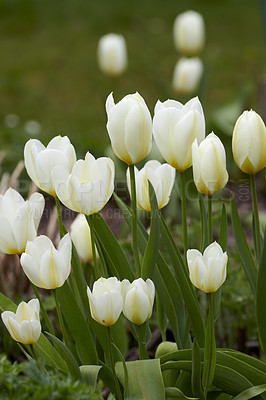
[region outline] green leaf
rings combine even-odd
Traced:
[[[97,383],[98,375],[99,372],[102,367],[97,365],[83,365],[79,367],[79,369],[81,374],[82,380],[88,384],[90,386],[91,386],[95,388]]]
[[[63,315],[69,330],[76,344],[79,356],[83,364],[98,364],[98,357],[96,349],[92,335],[88,325],[80,309],[74,296],[66,281],[63,286],[57,289],[59,297]]]
[[[128,362],[126,364],[128,375],[128,393],[126,399],[128,400],[132,399],[145,400],[153,400],[157,399],[164,400],[165,398],[165,393],[162,375],[160,367],[160,359],[154,359],[152,360],[140,360]],[[115,366],[116,373],[120,381],[124,386],[124,370],[122,362],[118,362]]]
[[[158,209],[158,205],[155,192],[153,186],[149,181],[149,194],[151,209],[151,220],[150,233],[143,260],[141,270],[141,275],[144,280],[149,279],[147,278],[152,278],[155,265],[157,260],[159,247],[160,235],[160,218]]]
[[[201,358],[200,349],[197,342],[196,338],[194,338],[192,349],[192,366],[191,383],[193,395],[198,397],[200,400],[204,399],[201,382],[201,375],[202,371]]]
[[[47,332],[46,331],[47,336],[51,339],[54,344],[55,347],[65,361],[72,377],[78,380],[81,378],[79,367],[74,357],[70,351],[63,342],[62,342],[55,336]]]
[[[262,372],[266,373],[266,364],[256,358],[252,357],[248,355],[235,350],[227,349],[219,349],[219,353],[224,353],[232,356],[233,357],[234,357],[259,370]]]
[[[193,398],[185,396],[182,392],[182,391],[175,387],[169,387],[165,389],[165,393],[167,400],[169,399],[186,400],[196,400],[199,398]]]
[[[244,391],[235,397],[234,398],[233,400],[248,400],[266,391],[266,384],[262,384],[251,388]]]
[[[101,247],[106,257],[107,261],[110,260],[115,267],[118,273],[119,280],[128,279],[131,281],[135,279],[135,275],[133,273],[130,265],[121,246],[99,213],[93,215],[93,223],[97,240],[101,243]]]
[[[241,224],[235,203],[233,198],[231,198],[231,217],[232,225],[234,233],[235,241],[238,252],[243,266],[247,275],[249,282],[254,293],[255,296],[256,292],[257,274],[257,269],[249,247]]]
[[[265,229],[263,247],[260,262],[258,274],[257,286],[256,301],[256,315],[258,327],[259,336],[260,344],[265,354],[266,351],[266,320],[265,316],[266,304],[266,289],[265,291],[266,285],[266,231]]]
[[[200,346],[204,347],[205,330],[198,300],[196,296],[194,288],[193,288],[188,275],[188,271],[187,271],[179,251],[169,230],[161,214],[161,232],[164,243],[169,253],[171,259],[181,292],[183,296],[189,315],[193,331],[195,335]]]

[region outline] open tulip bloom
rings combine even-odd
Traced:
[[[72,245],[70,235],[66,234],[61,240],[57,251],[52,242],[48,237],[43,235],[39,236],[33,241],[28,241],[25,252],[21,255],[21,265],[26,275],[33,284],[41,288],[48,289],[54,289],[62,286],[70,274],[71,268],[71,255]]]
[[[228,257],[226,252],[223,252],[221,247],[216,241],[207,247],[202,255],[199,251],[195,249],[191,249],[187,251],[187,258],[190,278],[194,286],[203,291],[207,293],[211,293],[217,291],[222,284],[225,280],[226,276],[226,269]]]
[[[54,167],[60,165],[70,172],[76,160],[76,155],[75,150],[68,137],[57,136],[52,139],[46,147],[37,139],[30,139],[26,144],[24,150],[25,167],[29,176],[32,180],[39,188],[55,197],[55,190],[51,178],[51,173]]]
[[[9,311],[4,311],[1,315],[3,322],[8,330],[12,338],[16,341],[25,344],[32,344],[38,341],[41,331],[41,326],[39,316],[40,305],[38,299],[33,299],[26,303],[22,301],[17,308],[16,313]]]
[[[106,100],[106,108],[108,120],[107,123],[107,129],[113,150],[117,157],[129,165],[133,165],[142,160],[148,155],[151,149],[152,137],[152,121],[150,113],[144,100],[139,93],[131,94],[126,96],[115,105],[112,92]]]
[[[192,165],[192,156],[191,149],[192,143],[196,138],[199,144],[205,137],[205,120],[202,107],[199,99],[196,97],[190,100],[184,105],[176,100],[169,100],[162,102],[158,100],[155,107],[153,122],[153,134],[157,147],[166,161],[172,166],[180,172],[184,171]]]
[[[168,164],[162,164],[156,160],[149,160],[141,170],[139,170],[135,167],[134,167],[136,183],[136,191],[137,203],[138,207],[142,209],[150,212],[151,210],[149,195],[149,180],[153,186],[156,196],[159,210],[160,209],[167,205],[169,201],[170,195],[174,184],[175,176],[175,169]],[[129,168],[127,171],[127,184],[129,192],[131,193],[130,177]]]
[[[7,254],[20,254],[24,251],[28,240],[33,240],[37,235],[37,230],[43,213],[45,200],[42,195],[38,193],[33,193],[29,199],[25,201],[21,195],[16,190],[9,188],[4,195],[0,195],[0,251],[1,251]]]
[[[56,194],[63,204],[70,209],[79,213],[90,215],[96,213],[102,209],[111,197],[114,189],[114,163],[110,158],[104,157],[96,159],[88,151],[84,159],[76,161],[71,172],[65,167],[61,165],[55,167],[52,171],[52,181],[55,188]]]

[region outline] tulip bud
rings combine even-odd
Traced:
[[[187,257],[189,272],[190,279],[194,286],[203,291],[207,293],[214,292],[218,290],[225,280],[226,276],[226,268],[228,259],[226,251],[223,253],[222,249],[217,242],[213,242],[204,251],[203,256],[197,249],[192,249],[187,251]]]
[[[129,165],[135,164],[145,158],[149,153],[151,149],[152,131],[152,122],[150,113],[144,99],[137,93],[125,96],[125,97],[115,105],[112,93],[111,92],[106,101],[106,109],[108,118],[107,129],[113,150],[117,157]]]
[[[40,307],[38,299],[33,299],[26,303],[22,301],[17,308],[16,313],[9,311],[4,311],[1,315],[3,321],[12,338],[16,341],[25,344],[32,344],[38,341],[39,337],[41,333],[41,326],[39,317],[39,313]]]
[[[102,209],[111,197],[114,189],[114,162],[109,158],[103,157],[96,159],[88,151],[84,160],[78,160],[74,165],[71,173],[63,166],[56,166],[52,172],[52,181],[57,195],[61,202],[68,208],[79,213],[90,215],[96,213]]]
[[[9,188],[4,195],[0,195],[0,251],[1,251],[7,254],[20,254],[24,251],[28,240],[33,240],[37,235],[37,231],[44,208],[45,203],[44,198],[41,194],[37,193],[32,194],[29,200],[25,201],[21,195],[16,190]]]
[[[174,184],[175,176],[175,169],[168,164],[162,164],[156,160],[149,160],[141,170],[138,170],[135,166],[134,168],[135,174],[137,203],[138,207],[142,209],[151,212],[151,207],[149,197],[149,185],[148,181],[150,181],[154,189],[156,196],[159,210],[160,209],[167,205],[169,201],[170,195]],[[131,195],[130,173],[128,168],[127,173],[127,181],[128,189]]]
[[[202,61],[198,58],[189,58],[182,57],[178,61],[174,69],[172,84],[174,90],[180,95],[188,95],[192,94],[196,92],[199,86],[203,73],[203,65]]]
[[[70,230],[70,235],[76,249],[80,258],[84,262],[91,262],[93,259],[90,228],[85,216],[83,214],[79,214],[75,219],[71,225]]]
[[[146,282],[141,278],[135,280],[131,283],[126,279],[122,281],[123,310],[125,317],[135,324],[140,325],[142,324],[150,318],[152,314],[155,292],[155,288],[153,282],[149,279],[146,280]]]
[[[173,100],[168,100],[164,102],[157,101],[155,108],[155,113],[153,121],[153,134],[157,146],[162,155],[168,163],[180,172],[184,171],[192,165],[192,158],[191,147],[194,140],[197,139],[199,143],[205,138],[205,120],[201,104],[198,98],[196,97],[190,100],[184,105],[177,101]]]
[[[24,272],[32,283],[40,288],[49,289],[54,289],[62,286],[70,274],[71,266],[71,255],[72,245],[70,235],[66,234],[61,240],[58,247],[58,250],[56,250],[51,240],[47,236],[41,235],[32,241],[28,241],[25,252],[22,255],[20,261]]]
[[[111,33],[104,36],[100,39],[98,44],[97,55],[99,67],[101,71],[107,75],[112,76],[117,76],[123,73],[126,68],[127,64],[127,54],[126,41],[122,35],[114,34]]]
[[[224,147],[220,139],[212,132],[203,140],[199,146],[196,139],[193,143],[192,148],[193,172],[193,176],[196,187],[199,192],[211,196],[223,188],[226,184],[228,180],[228,174],[226,168],[226,156]]]
[[[187,11],[178,15],[175,20],[173,30],[174,41],[176,49],[185,55],[190,56],[196,55],[200,53],[204,45],[205,39],[205,30],[204,21],[202,15],[197,12],[193,11]]]
[[[51,179],[51,172],[54,167],[60,165],[70,172],[76,159],[75,149],[67,136],[62,137],[60,136],[56,136],[50,141],[47,148],[37,139],[30,139],[26,144],[24,150],[25,167],[29,176],[36,185],[42,190],[54,196],[55,196],[55,191]]]
[[[94,283],[92,293],[89,287],[87,287],[87,292],[89,300],[91,314],[93,319],[99,323],[107,327],[112,325],[116,322],[120,315],[122,311],[123,305],[123,301],[121,293],[121,282],[115,277],[105,278],[101,277],[96,281]]]
[[[234,128],[232,142],[232,147],[234,160],[238,167],[244,172],[250,174],[255,174],[266,166],[266,130],[265,125],[261,117],[254,111],[250,110],[251,111],[244,111],[242,115],[237,120]]]

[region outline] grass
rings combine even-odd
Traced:
[[[42,129],[39,138],[45,143],[55,135],[68,135],[82,157],[88,148],[97,155],[103,154],[105,147],[109,145],[106,129],[105,100],[108,94],[113,90],[116,101],[128,93],[140,91],[152,112],[157,99],[177,98],[171,87],[172,72],[179,55],[175,51],[172,38],[172,25],[177,14],[187,9],[193,9],[202,13],[206,21],[207,40],[205,49],[202,55],[206,71],[205,84],[200,97],[207,115],[233,96],[237,95],[247,84],[252,84],[247,106],[256,108],[256,89],[259,75],[263,73],[266,59],[263,35],[262,19],[260,14],[259,1],[242,0],[183,0],[179,1],[169,0],[136,0],[132,1],[112,0],[88,1],[82,0],[0,0],[0,52],[1,56],[0,71],[0,149],[8,152],[6,167],[13,167],[15,162],[23,157],[23,146],[26,140],[30,138],[24,127],[25,122],[32,119],[40,122]],[[98,70],[95,53],[100,36],[109,32],[123,33],[127,41],[129,57],[129,68],[119,81],[113,81],[102,75]],[[3,125],[4,116],[15,112],[20,118],[20,123],[14,128],[8,128]]]

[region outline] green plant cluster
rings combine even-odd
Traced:
[[[78,381],[73,380],[70,376],[64,377],[54,370],[46,371],[42,365],[38,364],[33,360],[25,362],[12,364],[12,363],[8,361],[6,356],[2,355],[0,358],[0,400],[26,400],[30,399],[35,400],[100,400],[102,397],[98,390]]]

